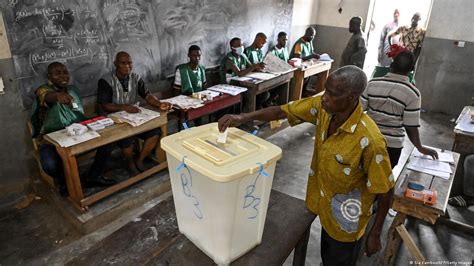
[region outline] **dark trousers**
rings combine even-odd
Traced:
[[[323,266],[351,266],[356,265],[356,263],[361,246],[362,241],[360,240],[352,242],[341,242],[334,239],[329,236],[326,231],[322,227],[321,232],[321,254]]]
[[[403,148],[395,148],[387,147],[387,150],[389,157],[392,169],[397,165],[401,154],[401,152]]]
[[[56,179],[59,185],[66,185],[65,177],[64,173],[62,160],[56,150],[55,146],[48,144],[42,144],[39,148],[40,160],[42,168],[47,174]],[[97,149],[96,155],[93,163],[90,169],[86,179],[94,179],[98,178],[100,174],[102,174],[105,169],[108,157],[109,157],[112,148],[109,144],[101,147]]]

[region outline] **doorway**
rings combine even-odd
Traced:
[[[421,15],[421,19],[418,25],[425,29],[427,28],[432,5],[432,0],[419,0],[415,1],[411,0],[399,0],[395,1],[391,0],[371,0],[368,19],[366,25],[366,32],[368,36],[367,52],[364,64],[364,71],[369,79],[371,78],[374,68],[378,65],[378,48],[383,27],[394,20],[393,14],[395,9],[399,10],[398,26],[410,25],[412,16],[418,11]]]

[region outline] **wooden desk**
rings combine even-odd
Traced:
[[[464,166],[463,168],[465,158],[467,155],[474,154],[474,133],[463,132],[463,131],[454,128],[454,140],[452,150],[456,152],[461,154],[459,162],[460,166],[457,170],[455,176],[455,180],[453,186],[453,195],[463,194],[463,190]],[[457,119],[456,124],[460,122],[460,120],[464,115],[465,113],[469,112],[470,108],[474,108],[474,106],[465,106]]]
[[[381,262],[382,265],[393,265],[400,243],[402,239],[409,250],[418,262],[424,262],[424,258],[417,246],[415,244],[405,228],[404,223],[408,215],[421,220],[434,224],[440,216],[445,215],[446,208],[454,178],[454,174],[451,173],[449,180],[427,174],[407,169],[407,165],[405,165],[396,183],[394,190],[394,195],[392,207],[397,213],[388,232],[387,245],[384,255]],[[404,195],[409,181],[412,181],[421,184],[426,188],[435,189],[437,192],[437,201],[435,205],[431,206],[415,200],[406,198]],[[454,173],[457,167],[460,154],[452,152],[455,163],[451,165],[451,171]],[[407,162],[408,163],[413,157],[413,150]]]
[[[294,83],[294,87],[291,88],[290,93],[290,100],[293,101],[301,99],[304,81],[305,78],[315,75],[317,75],[316,94],[324,90],[324,85],[327,79],[332,63],[331,61],[318,61],[310,66],[303,69],[298,68],[295,72],[294,77],[295,81]]]
[[[125,123],[114,125],[99,131],[100,137],[69,147],[62,147],[46,135],[43,138],[54,145],[63,162],[64,171],[69,194],[69,199],[73,205],[82,211],[86,211],[88,206],[106,197],[135,183],[160,171],[168,167],[165,161],[139,174],[124,181],[109,187],[99,192],[85,198],[83,192],[76,159],[76,155],[78,155],[97,148],[117,141],[129,137],[160,127],[162,132],[161,138],[167,135],[167,113],[163,111],[159,117],[137,127],[133,127]],[[157,150],[157,157],[164,153],[158,145]]]
[[[206,101],[202,107],[197,108],[185,109],[181,109],[178,107],[173,107],[178,111],[180,120],[184,120],[189,121],[215,112],[234,105],[240,103],[241,99],[241,94],[233,96],[228,94],[224,94],[214,98],[212,101]],[[179,125],[179,120],[178,123]]]
[[[179,233],[176,218],[172,197],[170,197],[151,209],[133,222],[131,222],[104,239],[69,263],[69,265],[92,265],[113,262],[119,265],[214,265],[213,261],[202,252],[183,235]],[[293,265],[303,265],[306,257],[306,250],[312,223],[316,215],[307,210],[305,202],[277,191],[272,190],[261,244],[257,246],[230,264],[233,265],[282,265],[294,248],[295,252]]]
[[[245,81],[240,81],[232,79],[230,83],[233,85],[244,87],[248,89],[247,91],[243,93],[242,106],[243,112],[252,112],[256,110],[256,99],[257,95],[270,90],[279,86],[280,86],[278,93],[279,95],[279,104],[284,104],[288,102],[289,87],[289,83],[294,74],[294,70],[289,72],[270,79],[261,81],[256,83]]]

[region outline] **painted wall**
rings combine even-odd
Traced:
[[[447,0],[434,0],[431,14],[426,36],[424,42],[417,68],[416,77],[417,85],[422,94],[422,108],[428,111],[432,111],[445,113],[457,116],[465,105],[469,105],[472,97],[474,97],[474,87],[471,82],[474,71],[474,26],[474,18],[472,15],[474,12],[474,1],[470,0],[459,0],[454,2]],[[466,41],[465,47],[461,48],[455,45],[454,41]]]
[[[335,60],[332,66],[332,70],[338,68],[340,63],[340,57],[351,35],[348,30],[349,21],[354,16],[359,16],[363,18],[363,23],[362,28],[364,29],[371,4],[371,0],[347,0],[343,1],[319,0],[319,5],[316,24],[315,27],[317,31],[317,34],[314,41],[314,46],[317,53],[327,53]],[[338,12],[340,1],[341,3],[342,13]]]
[[[291,32],[289,38],[289,50],[297,40],[302,36],[303,36],[305,31],[308,26],[315,25],[317,21],[319,10],[319,0],[295,0],[294,2]]]

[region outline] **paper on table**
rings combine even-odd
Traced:
[[[224,93],[229,94],[234,96],[246,91],[247,91],[247,88],[241,87],[225,84],[217,84],[219,85],[215,85],[207,89],[209,90]]]
[[[140,111],[141,112],[135,113],[129,113],[125,111],[122,111],[110,114],[109,116],[113,117],[117,117],[122,121],[127,123],[135,127],[139,126],[151,120],[160,116],[160,113],[155,111],[139,107]]]
[[[470,112],[466,112],[460,121],[456,126],[455,129],[457,129],[465,132],[474,133],[474,123],[471,123],[470,120]]]
[[[422,172],[427,174],[436,176],[440,177],[444,179],[449,179],[450,175],[450,173],[439,171],[429,169],[425,168],[418,167],[414,165],[408,164],[407,167],[409,169],[416,171]]]
[[[269,73],[257,72],[253,72],[245,76],[261,80],[266,80],[271,79],[275,77],[276,77],[276,75]]]
[[[449,163],[432,160],[424,159],[415,157],[410,160],[409,166],[410,165],[412,165],[416,167],[429,169],[432,170],[450,173],[452,173],[451,167],[447,164]]]
[[[287,63],[271,53],[268,53],[263,61],[266,65],[264,71],[270,73],[277,74],[281,74],[286,73],[292,70],[293,68],[292,66]]]
[[[452,154],[447,152],[438,152],[438,161],[442,162],[453,163],[454,163],[454,159]],[[415,148],[414,155],[416,157],[425,159],[434,160],[431,156],[422,154]]]
[[[162,99],[161,101],[163,102],[167,102],[182,109],[198,108],[204,106],[204,105],[201,100],[197,99],[184,95],[179,95],[174,97],[166,99]]]
[[[65,129],[47,134],[50,138],[56,142],[62,147],[68,147],[87,141],[96,138],[101,136],[96,132],[94,131],[88,131],[81,135],[77,135],[71,136],[68,135],[66,129]]]

